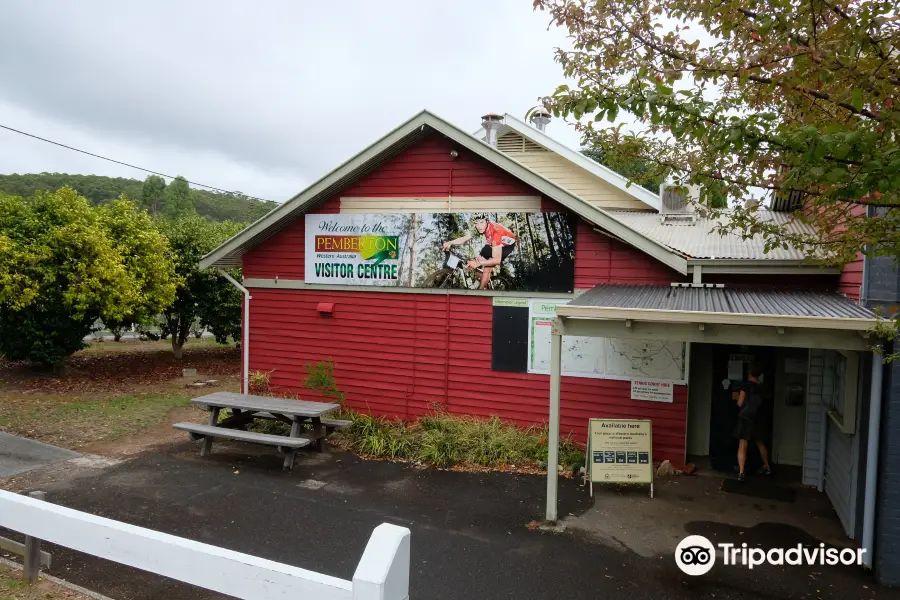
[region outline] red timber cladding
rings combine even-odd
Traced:
[[[652,258],[648,255],[626,244],[596,231],[589,223],[579,220],[576,236],[575,277],[575,289],[589,289],[600,283],[622,283],[642,285],[667,285],[673,282],[687,281],[684,276]]]
[[[864,258],[862,253],[858,253],[856,260],[844,266],[839,281],[839,292],[854,300],[859,300],[861,289],[863,282],[863,272]]]
[[[859,300],[863,281],[863,277],[864,257],[862,252],[858,252],[855,260],[845,265],[840,276],[838,291],[855,300]],[[864,218],[866,214],[866,207],[862,205],[854,205],[850,211],[853,218]]]
[[[859,300],[861,289],[863,282],[863,272],[864,258],[862,252],[856,253],[856,259],[845,265],[837,281],[837,288],[839,292],[854,300]],[[853,205],[850,210],[851,219],[855,220],[865,218],[867,206],[862,205]],[[801,210],[808,215],[813,215],[816,209],[814,205],[809,204]],[[839,224],[835,231],[841,231],[845,229],[845,224]]]
[[[406,419],[428,414],[441,407],[453,413],[497,417],[524,425],[548,421],[549,376],[491,371],[492,301],[490,297],[348,291],[256,289],[252,290],[250,329],[250,369],[271,372],[270,379],[274,391],[299,393],[307,362],[333,359],[337,384],[347,395],[347,404],[357,410]],[[563,377],[561,393],[561,426],[563,435],[571,433],[583,443],[589,418],[649,418],[653,420],[655,458],[683,461],[685,449],[687,386],[676,386],[673,404],[631,401],[629,383],[615,380]],[[334,317],[321,317],[315,309],[318,302],[335,302]],[[304,398],[315,395],[303,389]]]
[[[524,425],[548,421],[549,376],[543,375],[491,371],[492,301],[489,297],[360,291],[284,290],[253,288],[250,324],[250,370],[271,371],[271,384],[277,392],[302,392],[305,397],[315,396],[301,387],[307,362],[333,359],[338,384],[347,394],[347,404],[356,409],[392,417],[413,418],[443,407],[452,412],[488,416],[492,415]],[[435,135],[410,148],[316,209],[320,213],[339,213],[341,196],[439,196],[539,195],[536,191],[481,159],[458,149],[458,159],[450,159],[451,143]],[[658,459],[684,460],[685,447],[687,386],[676,386],[674,404],[631,401],[629,381],[563,377],[562,390],[562,431],[584,442],[588,418],[652,418],[654,425],[654,453]],[[685,278],[639,251],[595,231],[586,222],[579,222],[576,238],[575,287],[580,289],[603,283],[667,284]],[[304,279],[304,221],[301,217],[243,257],[244,278]],[[335,317],[321,317],[315,310],[317,302],[335,302]],[[563,210],[556,202],[543,198],[542,211]]]
[[[327,201],[314,211],[318,213],[339,213],[341,196],[372,197],[437,197],[458,196],[534,196],[541,194],[519,180],[482,159],[460,148],[456,158],[451,157],[450,151],[457,148],[447,138],[435,134],[409,148]],[[300,218],[243,256],[243,276],[251,278],[304,279],[304,220]]]

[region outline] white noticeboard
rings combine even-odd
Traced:
[[[631,400],[639,400],[672,403],[674,399],[674,384],[669,381],[662,381],[633,379],[631,382]]]
[[[611,379],[651,381],[656,383],[687,384],[687,369],[689,345],[684,342],[633,340],[612,338],[564,336],[562,344],[562,374],[568,376]],[[533,299],[529,301],[528,373],[550,374],[550,345],[552,325],[556,315],[556,306],[566,304],[569,300],[545,299]],[[667,401],[660,398],[641,397],[636,399]]]

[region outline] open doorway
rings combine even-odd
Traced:
[[[716,348],[713,354],[710,429],[710,445],[709,449],[711,466],[717,471],[732,472],[737,468],[737,453],[738,441],[733,434],[739,410],[736,404],[740,392],[748,377],[751,364],[759,364],[763,370],[763,388],[764,402],[758,413],[766,446],[771,448],[772,434],[772,419],[771,384],[774,360],[772,348],[751,346],[729,346],[723,345]],[[752,443],[748,449],[747,466],[748,472],[754,472],[762,463],[757,448]]]
[[[784,481],[800,481],[804,446],[807,349],[720,345],[714,347],[711,357],[709,455],[712,468],[722,472],[734,472],[737,468],[737,440],[733,434],[738,415],[737,398],[749,375],[750,366],[755,363],[761,365],[764,402],[759,412],[763,434],[763,440],[770,453],[770,462],[777,466],[778,479]],[[762,459],[754,443],[748,448],[747,471],[751,474],[762,465]]]

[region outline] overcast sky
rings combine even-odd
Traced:
[[[521,118],[540,96],[551,93],[562,80],[561,69],[553,60],[553,47],[566,44],[563,30],[547,30],[548,15],[531,11],[531,0],[383,1],[284,2],[158,1],[154,2],[9,0],[0,2],[0,123],[123,161],[230,190],[278,201],[287,199],[424,107],[471,132],[477,128],[484,112],[508,112]],[[144,178],[146,174],[0,130],[0,173],[63,172]],[[569,146],[578,147],[578,135],[562,121],[554,121],[547,132]]]

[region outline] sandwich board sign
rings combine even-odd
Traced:
[[[593,489],[593,483],[633,483],[650,484],[650,494],[653,498],[652,425],[651,420],[609,419],[591,419],[589,423],[589,432],[586,461],[591,484],[591,496]]]

